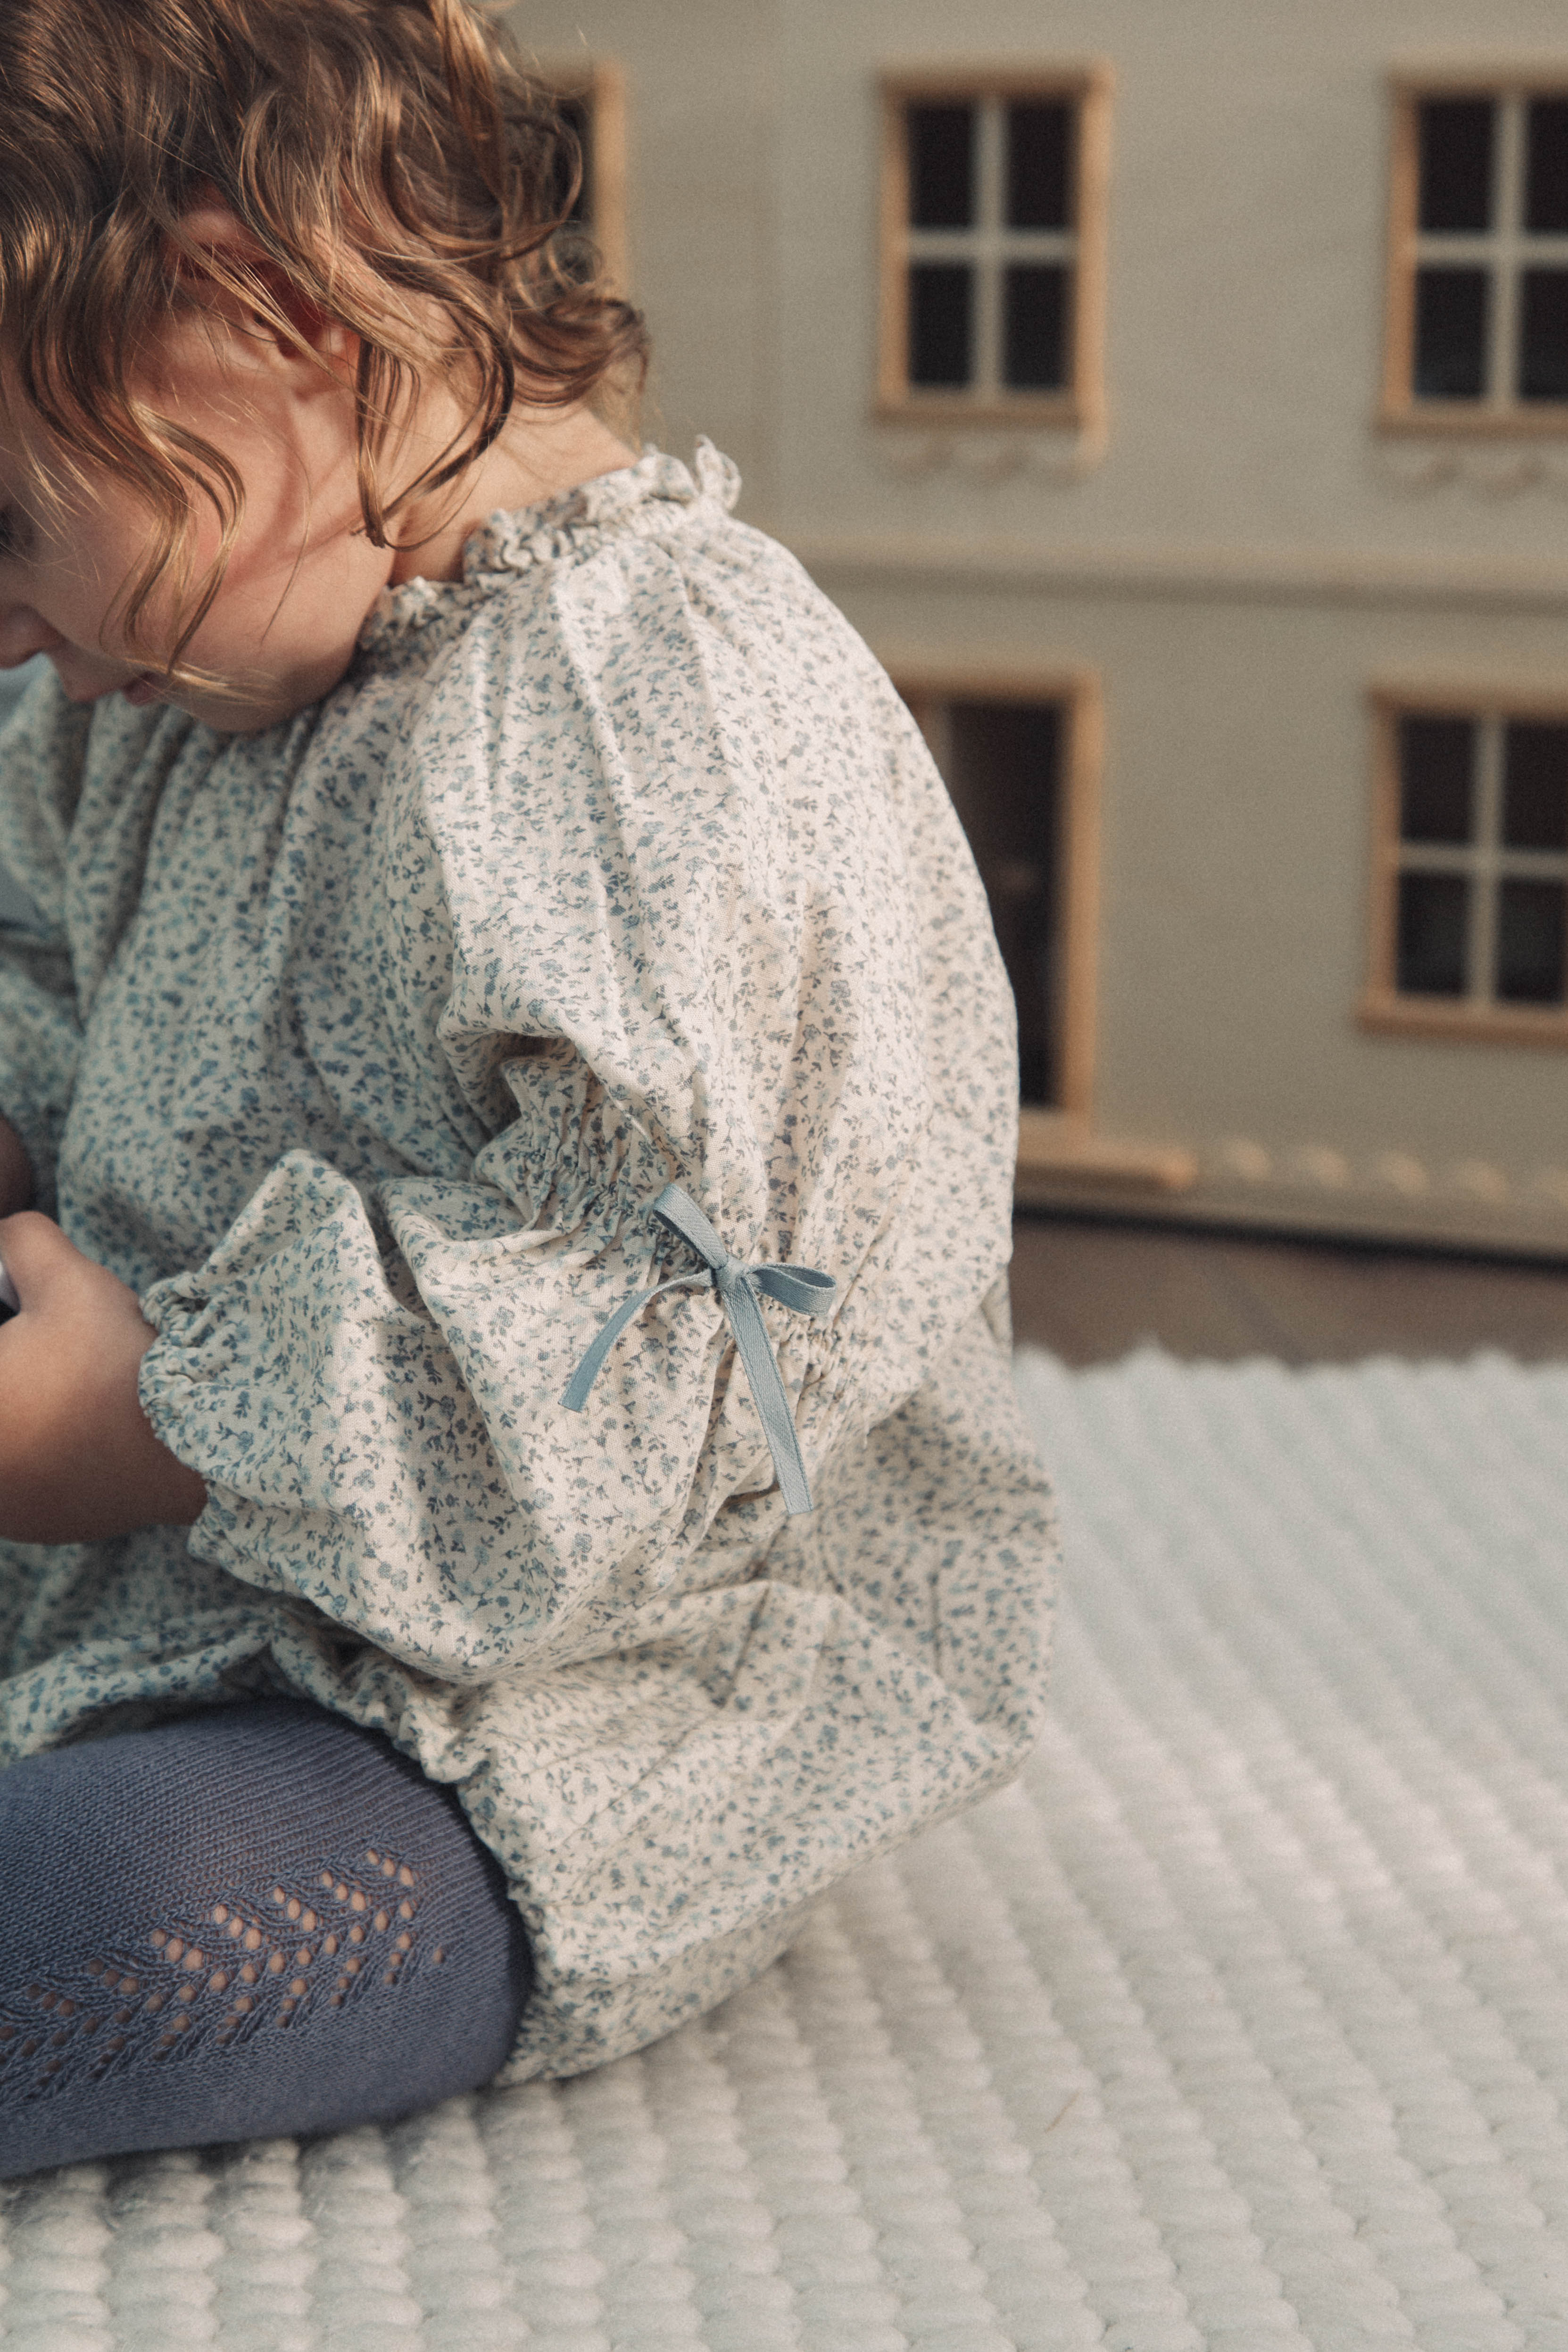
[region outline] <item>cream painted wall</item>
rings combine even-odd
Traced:
[[[1373,430],[1382,346],[1390,68],[1439,58],[1568,59],[1568,15],[1552,0],[978,0],[961,17],[937,0],[765,0],[743,6],[539,2],[511,20],[546,58],[582,39],[627,68],[634,291],[648,310],[659,353],[650,432],[681,453],[705,429],[742,465],[745,511],[795,545],[879,651],[1094,668],[1107,718],[1095,1126],[1106,1134],[1191,1147],[1201,1174],[1187,1204],[1217,1213],[1568,1247],[1568,1056],[1521,1047],[1438,1045],[1363,1034],[1352,1017],[1365,968],[1370,771],[1367,688],[1389,675],[1568,688],[1568,445],[1548,445],[1535,478],[1520,478],[1519,448],[1480,447],[1429,479],[1431,449]],[[878,71],[919,61],[1100,59],[1113,67],[1106,453],[1080,479],[1063,477],[1063,450],[1040,438],[1021,467],[1002,436],[964,436],[911,474],[909,436],[873,419]]]
[[[507,21],[524,55],[547,67],[583,54],[619,60],[628,77],[628,205],[634,297],[649,311],[658,350],[644,425],[649,436],[686,456],[697,433],[708,433],[745,468],[751,506],[768,503],[776,433],[773,406],[777,372],[775,152],[780,62],[773,6],[747,0],[681,0],[652,6],[622,0],[585,8],[552,3],[513,8]]]
[[[1066,545],[1295,548],[1562,557],[1564,506],[1556,496],[1500,499],[1465,481],[1415,493],[1405,463],[1369,431],[1381,369],[1389,66],[1395,60],[1458,54],[1568,56],[1568,18],[1555,0],[1068,0],[1051,7],[998,0],[955,14],[940,0],[787,0],[780,93],[781,457],[778,520],[786,531],[902,530]],[[868,421],[876,144],[872,84],[879,68],[908,59],[1097,56],[1114,67],[1107,367],[1112,433],[1104,465],[1067,487],[1025,474],[988,485],[953,466],[910,483],[888,468],[901,429]]]

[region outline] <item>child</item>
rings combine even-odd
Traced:
[[[642,2045],[751,1979],[837,1877],[1010,1777],[1039,1727],[1052,1544],[1046,1494],[1010,1394],[1005,1288],[1016,1112],[1012,1011],[973,863],[921,740],[877,663],[783,550],[734,520],[727,461],[632,453],[603,420],[640,362],[640,326],[552,241],[564,183],[553,120],[462,0],[0,0],[0,666],[48,657],[0,739],[0,856],[39,915],[0,934],[0,1252],[21,1303],[0,1337],[0,2176],[92,2155],[383,2119],[491,2079],[568,2074]]]

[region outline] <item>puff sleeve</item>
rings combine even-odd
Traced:
[[[274,1164],[204,1265],[155,1285],[142,1304],[161,1335],[142,1362],[142,1402],[160,1436],[209,1484],[190,1548],[250,1583],[289,1594],[417,1674],[460,1685],[563,1668],[692,1634],[690,1596],[744,1576],[784,1523],[767,1446],[716,1297],[701,1288],[662,1298],[624,1334],[581,1415],[561,1402],[583,1351],[626,1297],[695,1262],[648,1212],[666,1182],[682,1184],[738,1256],[816,1265],[837,1279],[842,1305],[827,1325],[764,1309],[809,1471],[910,1395],[1004,1265],[1014,1131],[1011,1011],[973,864],[914,730],[866,650],[825,604],[805,662],[734,555],[721,581],[658,543],[636,541],[489,600],[436,672],[389,765],[374,832],[376,956],[392,1055],[375,1080],[384,1107],[429,1139],[412,1172],[368,1180],[301,1148]],[[792,565],[789,596],[816,596]]]

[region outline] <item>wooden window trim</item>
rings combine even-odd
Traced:
[[[1553,438],[1568,434],[1568,402],[1487,407],[1473,402],[1415,401],[1413,389],[1418,184],[1416,108],[1423,100],[1471,95],[1500,100],[1568,95],[1568,62],[1524,64],[1477,59],[1402,69],[1391,77],[1384,353],[1376,426],[1389,435],[1491,440]]]
[[[898,425],[1058,427],[1099,435],[1105,424],[1104,361],[1111,67],[1096,59],[1026,68],[974,64],[907,68],[880,77],[881,146],[879,253],[879,299],[875,418]],[[1076,253],[1070,389],[1063,394],[1017,395],[1003,401],[979,402],[962,390],[910,389],[907,377],[908,169],[902,115],[911,100],[1047,98],[1076,98],[1079,106]]]
[[[1064,708],[1067,735],[1058,814],[1061,887],[1060,1103],[1052,1111],[1033,1110],[1032,1118],[1087,1122],[1092,1107],[1099,930],[1100,798],[1104,733],[1102,699],[1098,674],[1082,668],[990,667],[895,655],[883,662],[924,732],[921,706],[954,699],[1002,702],[1059,702]]]
[[[626,79],[624,68],[616,59],[542,58],[529,68],[535,81],[558,96],[588,100],[594,119],[594,137],[587,194],[595,239],[610,291],[623,298],[629,296],[631,280],[627,217],[627,127]]]
[[[1468,688],[1450,681],[1436,688],[1420,682],[1378,685],[1370,694],[1373,754],[1372,830],[1369,902],[1369,948],[1366,985],[1356,1010],[1357,1025],[1372,1033],[1436,1041],[1568,1049],[1568,1006],[1487,1005],[1403,996],[1395,989],[1395,911],[1400,866],[1398,721],[1403,715],[1416,712],[1502,721],[1536,719],[1568,724],[1568,688],[1533,691],[1478,684]]]

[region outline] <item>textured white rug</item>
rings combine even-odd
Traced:
[[[1077,1376],[1026,1353],[1018,1377],[1063,1494],[1070,1554],[1052,1727],[1024,1783],[848,1886],[766,1979],[699,2026],[591,2078],[459,2102],[395,2130],[79,2168],[0,2189],[0,2339],[10,2352],[1044,2352],[1103,2344],[1118,2352],[1565,2352],[1568,2327],[1568,1367],[1201,1368],[1152,1355]]]

